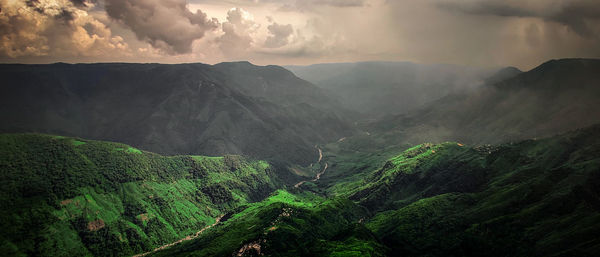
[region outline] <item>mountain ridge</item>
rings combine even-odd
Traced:
[[[0,224],[0,251],[15,256],[45,255],[121,256],[145,253],[150,256],[429,256],[591,256],[600,250],[600,190],[600,60],[570,59],[549,61],[525,73],[509,67],[490,75],[486,84],[449,94],[412,111],[349,125],[346,109],[317,87],[276,66],[255,66],[249,63],[158,65],[149,64],[45,65],[32,70],[30,66],[0,66],[0,74],[9,79],[0,96],[0,118],[7,121],[0,132],[15,126],[58,132],[64,135],[33,134],[0,134],[0,190],[1,218],[11,221]],[[193,154],[164,156],[127,144],[64,136],[65,131],[125,139],[161,147],[178,146],[180,151],[241,153],[214,157]],[[318,172],[313,180],[306,180],[314,170]]]
[[[2,89],[2,108],[0,116],[5,122],[0,128],[4,132],[42,132],[124,142],[142,148],[165,154],[197,154],[220,155],[227,153],[274,159],[292,163],[308,165],[317,154],[314,144],[333,140],[351,133],[352,128],[333,106],[319,89],[282,68],[277,68],[236,63],[243,70],[237,70],[238,77],[234,77],[228,69],[228,64],[213,65],[201,64],[107,64],[7,65],[0,65],[0,72],[6,81]],[[264,85],[268,90],[264,93],[248,94],[253,88]],[[277,92],[269,93],[270,89],[277,89],[281,84],[286,86]],[[285,94],[280,93],[289,88],[297,88]],[[269,145],[260,144],[269,140],[273,143]]]
[[[597,100],[600,95],[600,59],[567,59],[547,62],[529,71],[471,92],[449,95],[406,115],[389,116],[372,124],[369,129],[400,137],[407,136],[409,142],[455,140],[471,143],[496,143],[552,135],[600,122],[600,104]],[[554,71],[547,75],[549,69]]]

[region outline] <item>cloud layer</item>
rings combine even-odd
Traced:
[[[133,31],[139,39],[147,42],[156,48],[161,49],[170,54],[176,53],[179,54],[188,53],[192,50],[191,46],[193,41],[204,37],[205,33],[218,27],[218,21],[215,19],[209,19],[206,14],[199,10],[193,13],[187,8],[187,4],[185,0],[106,0],[106,12],[112,18],[120,22]]]
[[[0,0],[0,58],[9,59],[14,59],[24,56],[92,56],[108,54],[127,54],[127,44],[120,36],[114,35],[104,24],[88,14],[87,9],[92,8],[93,4],[82,1],[52,0],[40,0],[16,1]]]
[[[202,62],[211,63],[236,60],[248,60],[258,64],[300,64],[378,60],[461,64],[483,66],[514,65],[525,70],[551,58],[580,57],[600,58],[600,6],[596,0],[434,0],[428,1],[392,0],[0,0],[0,62],[111,61],[152,62]]]

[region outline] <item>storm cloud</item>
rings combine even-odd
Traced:
[[[0,0],[0,62],[89,62],[108,61],[177,63],[182,62],[197,62],[214,63],[226,61],[247,60],[257,64],[307,64],[327,62],[385,61],[408,61],[424,63],[445,63],[476,66],[515,66],[526,70],[550,59],[574,57],[600,58],[600,4],[595,0],[433,0],[426,1],[393,0]]]
[[[533,17],[563,24],[582,37],[592,37],[597,36],[595,31],[590,28],[596,24],[600,18],[600,3],[596,0],[526,0],[522,1],[508,0],[486,0],[466,1],[450,0],[438,2],[438,7],[440,8],[472,15],[490,15],[508,17]]]
[[[41,57],[50,56],[58,59],[67,56],[74,56],[119,55],[127,55],[127,43],[119,36],[113,35],[111,30],[98,20],[88,14],[87,9],[87,3],[83,1],[55,0],[40,0],[16,1],[0,0],[0,57],[7,58],[15,58],[37,56]]]
[[[209,19],[207,15],[198,9],[194,14],[187,8],[187,4],[185,0],[105,0],[107,14],[112,18],[120,22],[132,30],[139,39],[148,42],[154,47],[162,50],[169,54],[182,54],[191,52],[192,48],[191,46],[193,41],[204,37],[206,32],[218,28],[218,21],[215,19]]]

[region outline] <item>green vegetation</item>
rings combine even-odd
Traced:
[[[338,199],[326,199],[310,193],[291,194],[285,191],[279,190],[264,201],[247,205],[239,208],[239,212],[212,230],[208,231],[198,239],[164,251],[158,252],[157,256],[191,255],[198,256],[229,256],[235,253],[242,253],[249,255],[261,253],[270,256],[307,256],[311,255],[354,256],[382,256],[385,249],[365,227],[357,222],[367,216],[366,210],[348,200]],[[243,248],[250,245],[255,247],[249,248]]]
[[[377,168],[356,170],[343,179],[343,186],[328,182],[314,185],[330,196],[318,196],[305,191],[292,194],[281,190],[264,201],[239,207],[238,213],[198,239],[158,253],[157,256],[228,256],[241,251],[247,255],[264,254],[268,256],[372,256],[378,255],[407,256],[592,256],[600,250],[600,241],[596,238],[600,231],[600,125],[557,137],[496,146],[469,147],[458,143],[420,144],[390,158]],[[347,157],[329,155],[325,161],[332,162]],[[374,165],[364,161],[365,168]]]
[[[387,160],[396,156],[412,146],[407,144],[391,145],[378,135],[372,135],[367,132],[361,132],[359,135],[347,138],[342,141],[325,145],[324,149],[324,157],[329,164],[327,172],[319,182],[322,188],[326,190],[328,194],[335,195],[342,195],[347,194],[346,190],[351,190],[364,183],[364,176],[366,172],[374,170],[381,167]]]
[[[220,158],[180,156],[166,157],[146,152],[121,144],[33,134],[0,134],[0,162],[2,187],[0,191],[0,216],[4,222],[0,225],[1,251],[6,254],[16,256],[93,255],[100,256],[131,255],[143,252],[187,236],[214,222],[215,218],[243,204],[261,200],[279,186],[268,164],[262,161],[251,161],[239,156],[228,156]]]
[[[434,145],[425,144],[414,147],[391,159],[381,168],[369,173],[364,182],[348,193],[349,197],[375,214],[367,223],[367,227],[395,254],[414,256],[591,256],[598,252],[600,245],[596,235],[600,234],[600,125],[545,140],[529,140],[518,143],[495,146],[468,147],[453,143]]]
[[[416,145],[394,155],[395,147],[351,164],[337,163],[366,153],[348,151],[356,141],[348,140],[329,145],[324,149],[338,149],[325,153],[323,162],[335,167],[320,180],[287,190],[275,177],[268,163],[231,155],[221,157],[187,156],[166,157],[133,149],[122,144],[30,134],[2,135],[1,162],[3,187],[1,193],[3,219],[12,221],[1,225],[2,251],[12,255],[129,255],[145,252],[193,234],[222,217],[219,222],[193,239],[150,254],[154,256],[229,256],[239,254],[253,256],[444,256],[591,256],[600,251],[600,183],[600,125],[551,138],[493,146],[487,145],[472,147],[453,142]],[[345,174],[342,167],[350,168]]]

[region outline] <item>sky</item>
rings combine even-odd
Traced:
[[[221,0],[0,0],[0,63],[97,62],[149,62],[172,63],[193,62],[212,63],[246,60],[259,65],[304,65],[318,63],[370,61],[410,61],[420,63],[443,63],[483,67],[514,66],[524,70],[530,69],[550,59],[579,57],[600,58],[600,0]]]

